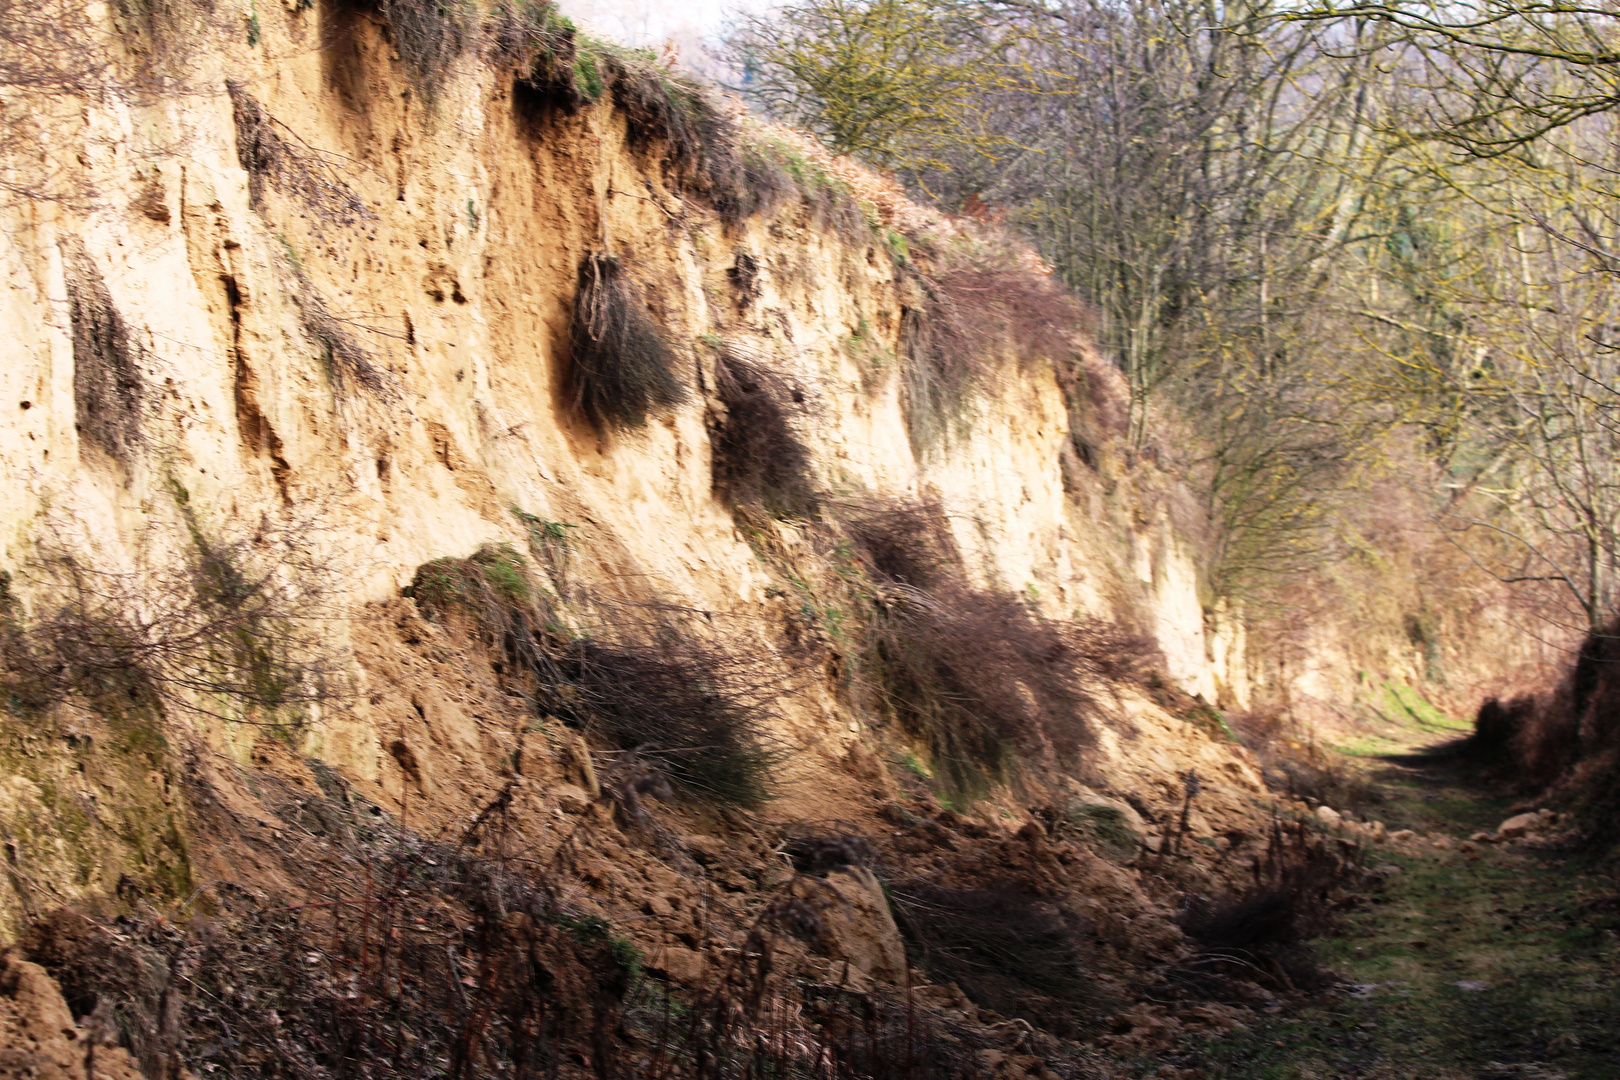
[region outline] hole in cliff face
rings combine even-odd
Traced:
[[[528,78],[517,78],[512,85],[512,109],[518,130],[531,140],[539,141],[544,139],[558,121],[573,115],[578,110],[570,104],[570,96],[555,85],[542,85]]]

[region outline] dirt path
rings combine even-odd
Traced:
[[[1409,1080],[1618,1080],[1620,1067],[1620,907],[1612,865],[1600,872],[1567,857],[1515,845],[1483,846],[1476,852],[1425,847],[1412,855],[1377,848],[1372,861],[1385,867],[1385,885],[1367,893],[1344,916],[1332,937],[1316,945],[1321,962],[1351,984],[1293,1013],[1272,1017],[1183,1057],[1178,1075],[1255,1080],[1262,1078]],[[1510,802],[1471,788],[1445,759],[1418,754],[1377,759],[1370,770],[1386,800],[1369,812],[1390,825],[1446,834],[1458,842],[1495,826],[1509,814]]]

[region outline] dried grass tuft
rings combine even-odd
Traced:
[[[770,777],[782,754],[771,749],[760,710],[740,678],[745,674],[732,659],[688,637],[669,635],[658,641],[632,640],[606,644],[588,639],[572,643],[559,663],[568,680],[568,712],[591,735],[619,749],[660,763],[678,788],[719,803],[758,806],[772,795]]]
[[[581,264],[572,322],[570,381],[574,407],[597,428],[633,429],[644,425],[650,415],[685,403],[690,395],[675,373],[677,358],[650,316],[640,293],[618,258],[592,253]]]
[[[1254,885],[1217,897],[1191,896],[1176,921],[1203,950],[1199,957],[1169,972],[1170,981],[1218,997],[1219,985],[1228,979],[1257,980],[1285,992],[1318,989],[1332,977],[1311,961],[1304,944],[1330,927],[1338,893],[1360,873],[1355,861],[1297,822],[1274,821],[1268,849],[1253,865]]]
[[[953,255],[933,276],[913,271],[918,299],[903,312],[900,344],[907,423],[913,444],[920,452],[952,433],[963,435],[971,421],[971,399],[975,391],[995,389],[1009,358],[1021,369],[1040,359],[1072,377],[1085,319],[1083,309],[1048,272],[1019,265],[1000,265]]]
[[[774,517],[809,517],[816,513],[819,502],[814,486],[810,455],[789,420],[789,411],[803,396],[764,366],[723,347],[715,367],[716,390],[724,411],[711,425],[713,487],[737,506],[759,506]]]

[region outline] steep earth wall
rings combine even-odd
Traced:
[[[421,836],[456,837],[496,805],[535,846],[552,851],[590,821],[595,848],[576,869],[584,907],[637,925],[631,935],[655,967],[677,980],[700,981],[705,944],[689,914],[706,880],[725,881],[742,914],[778,886],[780,822],[823,822],[895,841],[894,858],[936,859],[929,873],[992,880],[1005,860],[1048,859],[1047,884],[1109,930],[1114,980],[1181,954],[1166,895],[1082,845],[1029,857],[1031,808],[1091,800],[1128,824],[1121,864],[1179,829],[1194,849],[1176,858],[1218,866],[1239,835],[1262,836],[1268,804],[1255,766],[1189,695],[1242,707],[1250,694],[1241,628],[1205,614],[1195,541],[1176,525],[1177,478],[1125,466],[1100,423],[1080,461],[1073,392],[1047,357],[1006,354],[976,388],[960,424],[929,440],[908,423],[901,330],[919,303],[918,269],[985,250],[1027,275],[1035,261],[992,235],[927,215],[850,166],[809,162],[867,199],[858,225],[839,228],[806,197],[730,222],[672,177],[665,144],[640,134],[626,108],[547,99],[471,51],[453,59],[430,100],[374,10],[325,4],[254,12],[252,44],[222,7],[170,56],[171,89],[76,99],[48,123],[42,171],[65,197],[12,199],[1,241],[9,288],[0,307],[7,359],[0,371],[0,565],[9,569],[6,618],[18,628],[46,620],[71,593],[91,624],[114,607],[143,627],[183,616],[203,548],[262,569],[289,604],[303,659],[329,667],[330,689],[277,713],[234,705],[205,686],[180,686],[156,712],[106,671],[97,685],[12,703],[0,787],[8,873],[0,882],[0,936],[17,937],[53,909],[152,910],[237,881],[265,895],[308,895],[317,876],[358,873],[305,807],[352,796]],[[782,633],[837,563],[810,522],[738,513],[715,489],[711,459],[718,357],[743,356],[781,379],[828,507],[939,503],[974,588],[1019,596],[1046,618],[1118,624],[1156,640],[1162,674],[1097,686],[1084,768],[1004,784],[961,817],[938,801],[904,731],[863,712],[829,669],[799,663]],[[570,616],[588,631],[626,612],[667,611],[751,652],[787,689],[767,710],[781,771],[777,797],[744,818],[678,806],[668,811],[679,853],[646,847],[602,799],[598,772],[619,759],[536,716],[477,635],[401,596],[423,564],[504,543],[524,556],[549,593],[593,596]],[[605,252],[626,266],[676,353],[687,400],[633,431],[595,429],[574,407],[567,364],[581,261]],[[852,869],[849,934],[867,979],[905,981],[905,957]],[[948,815],[946,851],[980,851],[971,867],[930,855],[923,813]],[[1090,360],[1091,396],[1107,398],[1106,365]]]

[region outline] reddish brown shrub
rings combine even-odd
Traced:
[[[1500,778],[1522,791],[1549,790],[1566,798],[1580,821],[1587,843],[1603,850],[1620,844],[1620,621],[1587,636],[1562,683],[1550,694],[1516,698],[1505,705],[1493,699],[1484,704],[1476,718],[1475,731],[1463,748]]]
[[[842,510],[853,546],[877,587],[857,662],[860,686],[874,710],[889,717],[926,746],[947,790],[959,798],[978,798],[994,783],[1005,779],[1018,751],[1037,757],[1052,755],[1072,766],[1091,738],[1089,719],[1100,707],[1090,688],[1103,681],[1138,675],[1154,654],[1153,646],[1113,625],[1096,622],[1060,622],[1042,618],[1019,596],[970,586],[940,507],[933,502],[849,505]]]
[[[1339,891],[1359,873],[1354,862],[1329,847],[1327,843],[1298,824],[1275,822],[1269,850],[1254,865],[1255,882],[1251,887],[1213,898],[1193,895],[1176,921],[1204,952],[1167,974],[1169,983],[1218,997],[1218,984],[1230,979],[1271,983],[1275,989],[1287,991],[1316,989],[1332,977],[1312,962],[1304,943],[1329,929]]]

